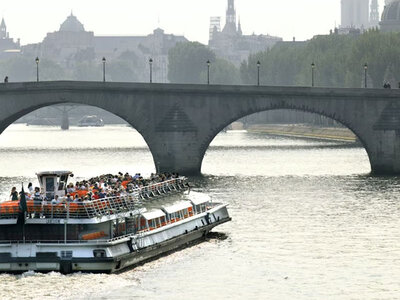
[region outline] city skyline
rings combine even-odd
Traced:
[[[72,11],[85,26],[86,31],[92,31],[99,35],[148,35],[157,27],[163,28],[166,32],[178,35],[184,35],[190,40],[208,44],[208,32],[210,16],[221,16],[223,21],[227,4],[227,0],[204,0],[198,5],[194,5],[196,1],[185,1],[171,0],[167,2],[159,0],[135,1],[115,0],[112,6],[103,0],[97,2],[95,7],[85,2],[74,0],[68,1],[60,1],[54,9],[54,3],[47,0],[41,0],[34,2],[24,0],[4,3],[0,11],[6,22],[10,37],[15,39],[20,38],[23,45],[41,42],[48,32],[58,31],[60,25]],[[305,0],[301,2],[293,0],[287,0],[284,6],[274,1],[250,0],[236,0],[235,4],[238,17],[241,21],[244,34],[268,34],[283,37],[284,40],[290,40],[294,37],[298,40],[307,40],[318,34],[326,34],[336,26],[340,26],[340,0]],[[379,0],[380,15],[384,6],[384,0]]]

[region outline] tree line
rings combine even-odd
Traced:
[[[103,78],[103,68],[102,61],[95,61],[94,54],[89,57],[79,50],[75,55],[62,64],[47,58],[40,58],[39,66],[40,80],[46,81],[53,80],[67,80],[90,81],[101,81]],[[148,67],[145,61],[142,61],[135,52],[129,51],[124,52],[115,59],[111,61],[107,61],[106,68],[106,81],[126,82],[145,81],[147,78]],[[6,59],[0,61],[0,75],[8,76],[11,81],[35,81],[37,68],[34,55],[23,54]]]
[[[358,88],[364,86],[365,66],[367,63],[367,79],[368,87],[381,87],[386,82],[396,87],[400,81],[400,33],[383,33],[376,29],[372,29],[360,35],[345,35],[333,34],[322,36],[317,36],[308,41],[302,42],[279,42],[270,49],[252,55],[238,67],[224,59],[217,57],[215,53],[206,46],[196,42],[179,43],[168,52],[168,80],[173,83],[188,83],[203,84],[207,82],[208,72],[207,61],[210,61],[210,83],[215,84],[248,84],[255,85],[257,81],[257,62],[260,62],[260,85],[311,86],[311,63],[315,64],[314,74],[316,86],[331,87],[350,87]],[[69,62],[61,64],[45,58],[40,60],[40,80],[85,80],[102,81],[102,62],[93,60],[94,54],[78,51]],[[123,82],[148,81],[148,61],[131,51],[126,51],[112,61],[107,61],[106,81],[119,81]],[[36,81],[36,65],[33,57],[23,54],[9,59],[0,61],[0,74],[8,75],[11,81]],[[153,72],[158,72],[157,67],[154,63]]]
[[[214,84],[257,84],[257,62],[260,62],[260,85],[311,86],[311,63],[315,64],[314,74],[316,86],[358,88],[364,86],[365,74],[364,67],[367,63],[367,79],[368,87],[381,87],[386,82],[396,87],[400,79],[400,33],[383,33],[376,29],[372,29],[360,35],[345,35],[333,34],[322,36],[317,36],[307,42],[280,42],[266,51],[252,55],[237,68],[232,63],[216,57],[215,53],[205,46],[198,43],[191,43],[179,44],[169,52],[169,81],[179,83],[205,83],[207,74],[206,60],[211,60],[210,81]]]

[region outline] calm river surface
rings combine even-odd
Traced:
[[[66,276],[57,273],[39,274],[29,272],[22,275],[0,275],[0,299],[40,298],[45,299],[261,299],[400,299],[400,178],[369,177],[370,167],[365,149],[351,147],[338,143],[273,138],[244,132],[227,132],[219,135],[208,150],[203,166],[204,177],[191,179],[196,191],[208,194],[214,200],[228,203],[232,221],[215,229],[216,233],[207,241],[117,275],[77,274]],[[40,170],[69,169],[79,178],[95,176],[101,173],[138,172],[147,175],[154,171],[151,154],[141,136],[131,128],[123,126],[113,126],[101,128],[76,128],[63,132],[57,128],[12,125],[0,137],[0,195],[7,200],[11,186],[32,181],[36,184],[35,173]]]

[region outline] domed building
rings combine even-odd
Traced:
[[[396,1],[392,1],[385,6],[382,16],[380,24],[380,28],[382,32],[400,32],[400,0],[394,0]]]
[[[48,33],[41,45],[41,56],[68,65],[72,61],[76,60],[76,55],[83,55],[90,56],[86,58],[94,59],[94,33],[92,32],[85,31],[83,24],[71,13],[61,25],[59,31]]]
[[[59,31],[70,32],[84,32],[85,30],[83,24],[71,13],[71,15],[67,17],[67,19],[61,24],[60,29]]]

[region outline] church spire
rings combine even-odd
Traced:
[[[234,4],[234,0],[228,0],[228,8],[226,14],[226,23],[232,23],[236,25],[236,12]]]
[[[7,38],[7,34],[6,25],[3,17],[0,25],[0,39],[4,39]]]
[[[234,0],[228,0],[228,7],[226,13],[226,24],[223,30],[223,32],[230,35],[234,35],[237,33],[236,20],[236,12],[234,4]]]

